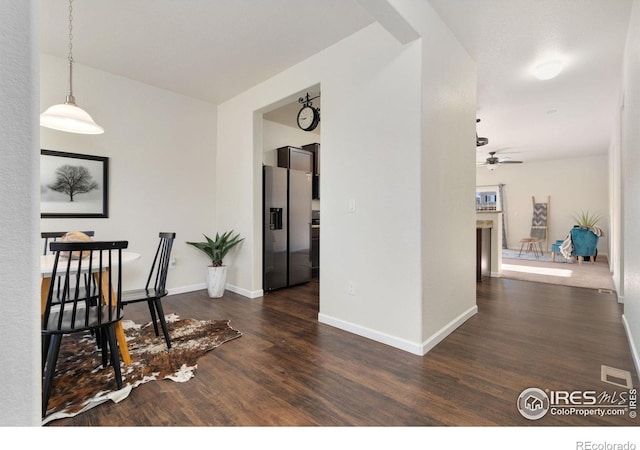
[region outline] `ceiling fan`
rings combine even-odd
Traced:
[[[500,160],[497,156],[495,156],[496,152],[493,151],[488,153],[490,156],[486,160],[484,164],[480,164],[485,166],[491,171],[495,170],[496,166],[499,164],[520,164],[524,162],[515,160],[507,159]]]
[[[489,141],[488,138],[484,137],[478,137],[477,131],[476,133],[476,146],[478,147],[482,146],[487,145]],[[476,119],[476,123],[479,123],[481,119]]]

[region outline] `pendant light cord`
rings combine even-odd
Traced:
[[[69,51],[68,55],[69,69],[69,92],[67,96],[66,103],[75,104],[75,99],[73,95],[73,76],[72,72],[73,61],[72,50],[73,46],[72,42],[73,36],[73,23],[72,25],[73,17],[73,9],[72,4],[73,0],[69,0],[69,24],[68,28],[69,32],[69,42],[68,47]]]
[[[68,13],[68,46],[69,90],[64,103],[51,106],[40,115],[40,125],[52,129],[66,132],[84,134],[100,134],[104,133],[104,129],[93,120],[90,115],[76,104],[73,92],[73,56],[72,52],[73,48],[73,0],[68,0],[69,4]]]

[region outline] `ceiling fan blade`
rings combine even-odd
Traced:
[[[503,160],[505,161],[498,161],[498,164],[519,164],[523,163],[523,161],[507,160]]]

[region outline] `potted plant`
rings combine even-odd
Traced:
[[[590,229],[594,228],[602,217],[602,214],[598,213],[591,213],[587,210],[586,212],[582,211],[579,213],[575,213],[572,217],[575,221],[577,226],[581,228]]]
[[[214,240],[205,235],[206,242],[186,242],[191,245],[200,250],[207,255],[212,263],[207,267],[206,280],[208,295],[212,298],[219,298],[223,296],[226,284],[227,272],[227,266],[223,265],[223,260],[227,253],[235,246],[245,239],[240,237],[238,232],[234,235],[233,230],[221,234],[217,233]]]

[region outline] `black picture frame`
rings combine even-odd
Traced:
[[[40,170],[40,209],[42,218],[108,218],[109,157],[105,157],[41,149]]]

